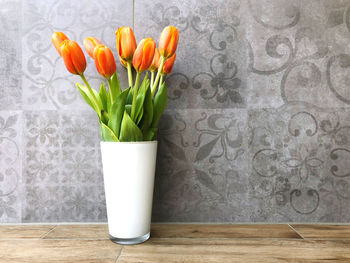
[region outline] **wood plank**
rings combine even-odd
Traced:
[[[350,239],[350,225],[332,225],[302,224],[294,224],[292,225],[291,225],[298,233],[306,239],[342,239],[342,240],[346,239]]]
[[[302,238],[286,224],[254,224],[250,225],[220,224],[152,224],[151,233],[151,237],[156,238],[241,238]]]
[[[81,225],[77,224],[74,224],[70,225],[59,225],[44,238],[47,239],[109,239],[108,227],[107,224],[83,224]]]
[[[33,240],[26,239],[28,240],[0,240],[0,262],[12,262],[31,263],[33,262],[38,263],[57,262],[64,263],[80,263],[84,262],[95,263],[114,263],[120,253],[122,246],[115,244],[108,240],[57,240],[43,239]]]
[[[55,227],[55,225],[0,225],[0,239],[15,239],[36,238],[40,238],[42,237]]]
[[[289,239],[285,240],[277,239],[206,239],[202,238],[198,239],[164,238],[160,239],[152,238],[148,242],[135,246],[124,246],[124,247],[117,263],[156,262],[191,262],[219,263],[250,262],[254,263],[295,262],[313,262],[317,263],[328,262],[350,262],[350,241],[330,240],[321,240],[317,241],[313,240]]]

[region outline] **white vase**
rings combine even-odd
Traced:
[[[101,142],[101,150],[104,180],[106,203],[107,209],[108,225],[110,237],[113,242],[121,244],[135,244],[145,242],[150,236],[150,230],[152,206],[157,148],[157,141],[151,141],[149,142]]]

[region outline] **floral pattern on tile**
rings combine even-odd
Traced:
[[[245,51],[244,42],[244,32],[241,26],[240,5],[237,1],[193,1],[169,1],[165,2],[159,1],[148,2],[136,1],[135,6],[135,25],[136,35],[144,37],[152,36],[157,42],[162,29],[166,26],[171,24],[177,27],[180,33],[180,44],[177,50],[177,57],[172,74],[167,77],[168,81],[169,100],[168,107],[176,109],[187,108],[240,108],[245,107],[245,79],[244,74],[245,64],[244,55]],[[143,10],[152,10],[147,13]]]
[[[22,93],[21,76],[21,56],[20,33],[20,18],[22,14],[21,9],[21,1],[13,0],[1,0],[0,18],[0,62],[0,106],[1,110],[17,110],[21,108],[21,97]]]
[[[25,143],[26,147],[24,172],[25,184],[25,200],[23,208],[23,221],[27,222],[38,221],[67,221],[86,221],[91,222],[105,219],[103,209],[105,209],[104,201],[101,196],[103,181],[101,183],[101,169],[99,169],[99,143],[98,125],[93,112],[78,111],[73,114],[69,112],[45,111],[27,111],[25,115]]]
[[[158,221],[230,221],[235,220],[244,221],[247,212],[242,208],[247,202],[247,182],[244,169],[246,165],[244,159],[246,141],[240,138],[240,130],[245,125],[246,119],[245,110],[179,110],[175,112],[169,111],[162,117],[160,125],[156,182],[155,191],[153,220]],[[232,131],[229,138],[224,134],[228,128]],[[231,143],[232,139],[241,142],[236,144]],[[210,122],[209,129],[206,122]],[[203,125],[208,128],[200,127]]]
[[[249,124],[251,137],[250,144],[250,196],[257,204],[261,211],[252,215],[254,221],[301,221],[305,220],[326,222],[331,221],[346,222],[350,216],[350,211],[346,204],[350,197],[348,193],[350,186],[350,174],[347,161],[350,150],[349,119],[347,111],[341,110],[323,110],[303,104],[299,104],[291,106],[284,106],[278,109],[266,109],[262,111],[251,111],[249,115]]]
[[[17,111],[0,111],[0,222],[9,222],[16,223],[21,221],[21,203],[22,194],[21,163],[22,144],[21,121],[21,112]]]

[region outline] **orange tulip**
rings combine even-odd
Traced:
[[[116,32],[116,36],[117,48],[119,56],[126,61],[132,61],[134,53],[137,47],[136,40],[133,32],[131,28],[129,27],[120,27]]]
[[[87,37],[89,38],[85,38],[84,42],[83,42],[85,49],[90,56],[90,57],[94,58],[93,56],[95,48],[100,45],[102,45],[102,44],[97,38],[93,37]]]
[[[64,40],[61,45],[60,51],[64,60],[65,65],[68,71],[73,74],[82,75],[86,68],[86,61],[85,56],[82,50],[78,44],[74,41],[70,40]]]
[[[108,79],[116,72],[116,65],[113,53],[112,52],[109,48],[103,45],[100,45],[96,47],[94,52],[95,64],[98,71],[101,75]]]
[[[51,37],[51,40],[54,46],[58,52],[60,56],[62,56],[61,51],[61,45],[64,40],[68,40],[68,38],[64,33],[60,32],[56,31],[58,32],[54,32]]]
[[[150,65],[149,70],[153,72],[158,70],[158,69],[160,65],[160,56],[159,52],[157,48],[155,48],[154,55],[151,66]]]
[[[162,73],[163,74],[170,74],[176,58],[176,53],[174,53],[174,55],[167,59],[166,60],[163,66]]]
[[[145,38],[147,39],[142,39],[136,49],[133,58],[133,65],[136,71],[138,72],[142,72],[148,69],[151,64],[153,60],[156,45],[153,39],[151,38]]]
[[[171,57],[175,52],[177,47],[179,35],[177,28],[173,26],[168,26],[166,27],[165,27],[161,34],[159,42],[159,51],[162,57],[167,58]]]

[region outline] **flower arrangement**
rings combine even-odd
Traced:
[[[142,39],[137,46],[133,30],[129,27],[121,27],[116,32],[117,48],[120,62],[127,70],[129,87],[122,91],[116,70],[116,63],[112,51],[100,42],[97,38],[91,37],[86,38],[83,43],[87,54],[94,59],[97,71],[107,80],[108,90],[102,81],[99,92],[90,86],[84,75],[86,67],[86,60],[83,51],[75,41],[71,40],[62,32],[53,33],[51,39],[56,49],[63,59],[68,72],[80,76],[85,85],[75,83],[85,101],[96,111],[99,119],[102,140],[114,142],[147,141],[155,140],[159,120],[167,105],[167,89],[165,83],[165,76],[170,73],[176,58],[176,51],[179,35],[178,30],[172,26],[168,26],[162,31],[159,42],[159,51],[156,47],[155,41],[151,38]],[[140,74],[148,70],[151,74],[150,79],[147,72],[140,85]],[[134,82],[132,66],[137,73]]]

